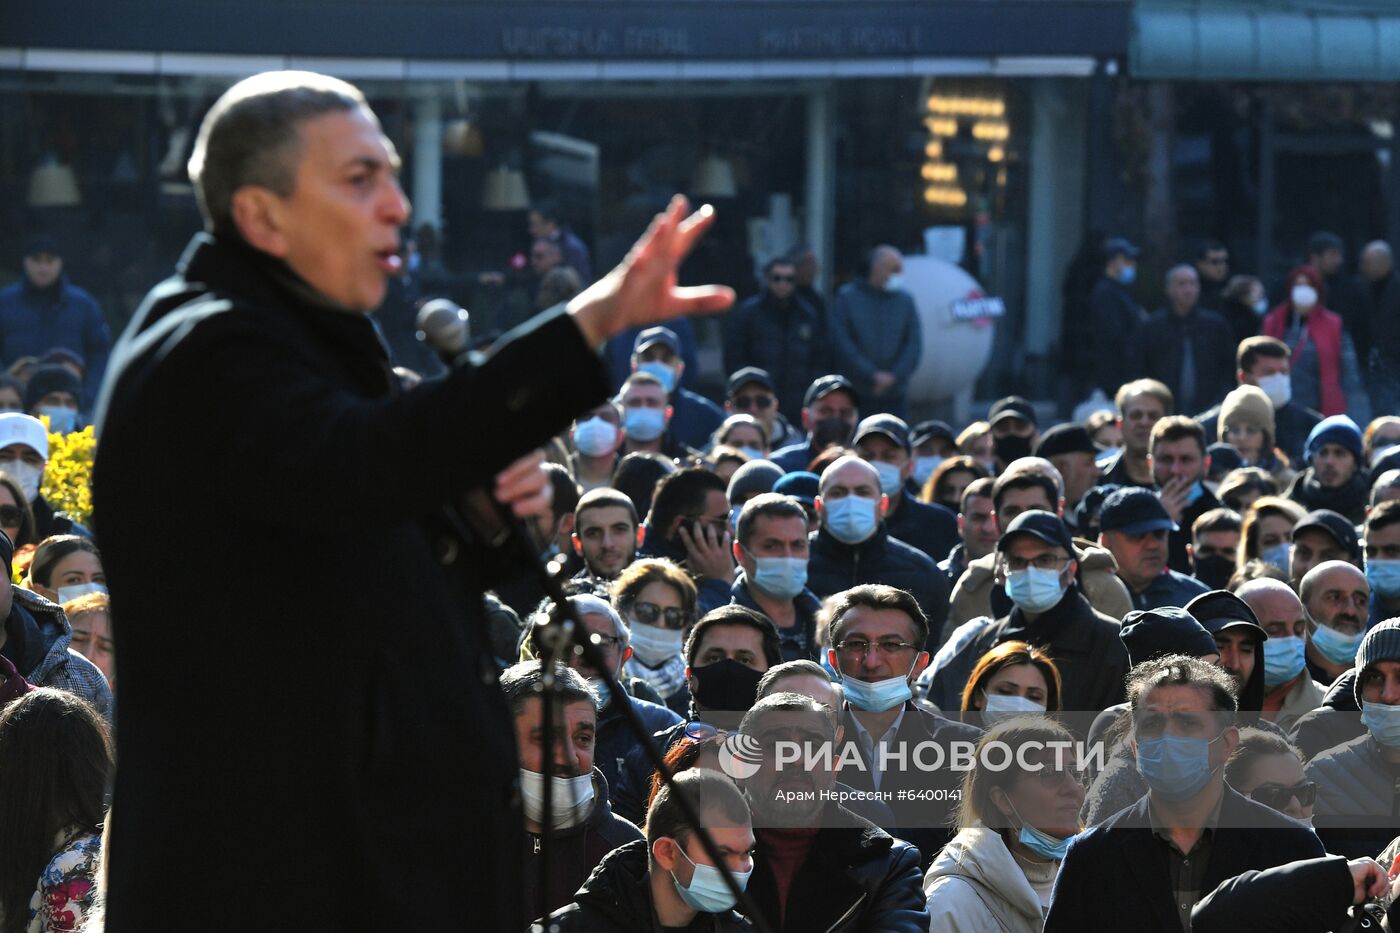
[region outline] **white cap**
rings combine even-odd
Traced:
[[[47,460],[49,455],[48,434],[41,420],[30,415],[18,412],[6,412],[0,415],[0,449],[15,444],[23,444],[30,447]]]

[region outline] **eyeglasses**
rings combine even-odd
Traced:
[[[656,625],[659,618],[665,618],[663,627],[673,629],[682,629],[689,618],[683,609],[674,607],[663,608],[653,603],[639,601],[634,603],[631,608],[630,614],[636,622],[648,625]]]
[[[1043,554],[1028,561],[1024,559],[1010,556],[1003,559],[1007,572],[1021,572],[1032,566],[1043,571],[1050,571],[1058,569],[1071,559],[1066,556],[1059,556],[1052,554]]]
[[[787,275],[770,275],[768,281],[775,284],[786,283],[791,283],[795,282],[795,276]]]
[[[24,512],[18,507],[11,505],[0,505],[0,526],[9,527],[15,527],[22,524]]]
[[[843,641],[835,646],[836,653],[855,659],[864,658],[873,647],[885,657],[889,658],[911,650],[918,650],[919,646],[904,642],[888,641],[871,642],[861,639],[851,639]]]
[[[1269,783],[1259,785],[1247,795],[1252,799],[1275,810],[1281,810],[1288,805],[1289,801],[1296,797],[1301,807],[1313,806],[1316,798],[1317,784],[1308,780],[1295,785],[1287,786]]]
[[[594,634],[589,636],[589,640],[599,647],[605,650],[613,650],[621,644],[623,639],[619,636],[611,636],[599,634]]]
[[[748,396],[737,396],[732,400],[732,404],[735,409],[746,411],[752,408],[762,411],[774,406],[775,398],[771,395],[750,395]]]

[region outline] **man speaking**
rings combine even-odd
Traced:
[[[122,673],[107,928],[121,933],[169,923],[170,871],[187,860],[220,893],[196,923],[203,929],[519,929],[521,821],[512,735],[480,617],[493,558],[443,507],[473,489],[484,489],[523,518],[548,507],[549,488],[533,450],[607,395],[607,377],[595,351],[613,334],[690,313],[722,310],[734,300],[729,288],[676,288],[676,269],[713,218],[675,199],[617,268],[570,303],[522,326],[479,366],[400,392],[368,316],[400,266],[398,231],[409,215],[393,149],[357,88],[310,72],[280,72],[249,77],[222,95],[203,122],[189,166],[207,229],[190,244],[174,277],[153,289],[114,353],[100,404],[101,451],[94,472],[95,517],[111,589]]]

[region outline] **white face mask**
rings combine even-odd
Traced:
[[[57,588],[57,604],[62,605],[72,600],[91,593],[107,594],[108,590],[106,586],[100,583],[93,582],[85,584],[68,586],[61,586]]]
[[[571,828],[585,821],[592,811],[594,795],[591,773],[573,777],[551,776],[551,829],[556,831]],[[543,792],[544,780],[542,774],[521,768],[520,773],[521,794],[524,812],[527,819],[535,823],[541,823],[543,812]]]
[[[629,644],[638,660],[651,667],[656,667],[669,660],[680,655],[683,645],[683,631],[675,629],[668,629],[631,620],[631,638]]]
[[[1280,372],[1259,378],[1258,383],[1259,387],[1269,398],[1275,409],[1280,409],[1288,404],[1291,399],[1291,380],[1289,374]]]
[[[33,503],[38,495],[44,471],[42,467],[36,467],[20,459],[6,461],[0,461],[0,470],[10,475],[20,486],[28,502]]]
[[[1317,303],[1318,293],[1311,285],[1303,284],[1294,285],[1291,291],[1291,299],[1295,308],[1301,311],[1309,310]]]

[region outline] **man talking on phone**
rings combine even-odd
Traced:
[[[521,816],[513,735],[483,625],[482,593],[503,559],[448,506],[476,489],[524,519],[549,508],[549,488],[536,448],[606,396],[609,382],[595,352],[610,336],[629,328],[729,306],[733,292],[719,287],[677,288],[677,268],[712,220],[676,198],[615,270],[564,306],[544,313],[499,341],[490,358],[401,391],[369,316],[402,266],[398,233],[411,211],[397,178],[399,159],[361,93],[346,82],[307,72],[275,72],[247,78],[222,95],[203,120],[189,167],[205,223],[171,278],[151,291],[113,355],[99,407],[100,452],[94,471],[95,524],[102,538],[122,674],[106,924],[113,933],[152,929],[169,910],[169,869],[197,848],[200,873],[228,895],[197,921],[203,930],[520,929]]]

